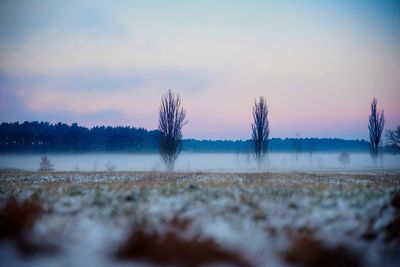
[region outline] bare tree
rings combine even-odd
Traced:
[[[251,126],[252,132],[252,138],[254,146],[254,154],[259,167],[261,163],[268,151],[269,124],[268,117],[268,109],[266,101],[264,97],[260,95],[258,102],[255,99],[252,112],[253,118],[253,122]]]
[[[41,158],[40,164],[39,171],[45,171],[43,172],[49,171],[53,171],[54,169],[53,164],[52,164],[50,159],[46,156],[45,156]]]
[[[167,93],[163,96],[159,110],[159,124],[158,128],[160,132],[159,139],[159,148],[160,154],[165,164],[168,171],[172,171],[174,167],[175,160],[176,160],[180,152],[182,136],[182,128],[185,123],[186,125],[185,117],[186,119],[186,112],[181,106],[181,100],[178,94],[176,97],[170,88]]]
[[[388,130],[386,134],[386,143],[389,147],[393,149],[394,152],[399,153],[400,151],[400,125],[394,130]]]
[[[377,106],[377,100],[378,99],[374,98],[371,103],[371,113],[369,117],[369,122],[368,126],[370,139],[370,153],[374,160],[377,160],[379,151],[379,145],[384,127],[385,122],[384,115],[384,111],[378,111]]]

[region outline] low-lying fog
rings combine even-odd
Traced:
[[[373,161],[368,153],[349,153],[346,158],[340,157],[340,152],[331,152],[327,153],[301,153],[296,155],[295,153],[270,153],[261,169],[267,171],[316,171],[327,170],[350,171],[377,169],[400,169],[400,155],[386,154],[380,157],[377,163]],[[46,154],[51,161],[56,171],[160,171],[164,170],[164,166],[158,154],[144,154],[114,153],[94,154]],[[259,171],[252,154],[224,153],[182,153],[177,160],[175,166],[175,171],[207,171],[230,172],[244,172]],[[0,154],[0,169],[9,169],[38,170],[40,159],[45,154]]]

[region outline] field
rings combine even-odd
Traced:
[[[46,173],[2,170],[0,176],[0,266],[152,266],[156,265],[185,266],[400,266],[400,172],[394,171],[359,173],[322,172],[304,173],[293,172],[277,173],[200,173],[124,172],[56,172]]]

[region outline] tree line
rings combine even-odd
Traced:
[[[311,154],[315,152],[343,151],[344,150],[354,152],[368,152],[369,148],[369,143],[364,140],[348,140],[336,138],[272,138],[268,140],[268,152],[290,152],[307,153]],[[253,153],[254,145],[252,140],[208,140],[182,139],[182,150],[190,152],[226,152],[249,153]]]
[[[159,130],[148,131],[144,129],[132,127],[112,127],[98,126],[91,128],[82,127],[76,124],[69,125],[64,123],[53,124],[46,122],[33,121],[33,122],[0,123],[0,152],[113,152],[158,152],[159,148],[158,140]],[[311,153],[321,151],[342,151],[340,150],[367,152],[370,144],[364,140],[347,140],[335,138],[273,138],[269,140],[269,151],[278,152],[294,152]],[[253,144],[252,140],[209,140],[183,139],[181,146],[182,151],[195,152],[225,152],[250,153],[253,148]]]
[[[151,131],[142,128],[128,127],[111,127],[97,126],[92,128],[88,128],[80,126],[75,123],[68,125],[64,123],[51,124],[47,122],[43,122],[33,121],[34,122],[14,123],[2,123],[0,126],[0,152],[59,152],[120,151],[157,151],[158,147],[157,138],[159,132],[157,130]]]

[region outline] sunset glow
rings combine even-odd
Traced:
[[[255,98],[262,95],[266,97],[270,112],[271,137],[292,137],[298,134],[303,137],[368,138],[367,119],[372,98],[377,96],[379,108],[384,109],[388,128],[392,128],[400,123],[400,6],[398,1],[205,1],[197,3],[189,1],[46,1],[0,1],[0,120],[9,122],[29,120],[73,122],[87,126],[102,125],[130,125],[152,129],[157,128],[157,113],[162,95],[170,88],[181,96],[189,121],[184,130],[185,137],[213,139],[250,139],[251,108]]]

